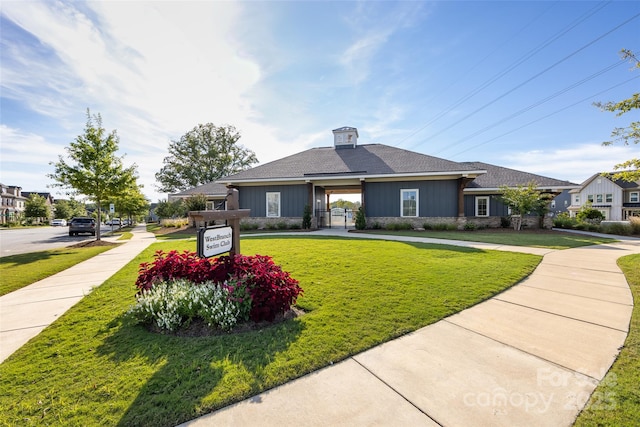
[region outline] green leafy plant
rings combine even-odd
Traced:
[[[355,226],[357,230],[364,230],[366,227],[366,219],[363,207],[359,207],[355,215]]]
[[[140,295],[156,286],[156,284],[177,279],[185,279],[194,284],[201,284],[206,282],[221,283],[232,280],[245,286],[251,298],[250,319],[257,322],[262,321],[273,321],[277,315],[285,313],[295,303],[297,298],[302,292],[297,281],[275,264],[270,257],[261,255],[249,256],[239,255],[227,256],[211,259],[199,258],[196,253],[189,251],[171,251],[167,253],[160,251],[156,251],[153,263],[142,263],[136,283]]]
[[[310,229],[311,227],[311,221],[312,217],[311,212],[311,206],[307,204],[304,207],[303,215],[302,226],[303,229]]]
[[[138,322],[147,323],[154,323],[158,328],[173,331],[183,326],[189,325],[194,318],[201,318],[211,327],[229,331],[239,322],[247,320],[250,304],[250,300],[243,285],[235,281],[225,282],[221,284],[208,281],[196,286],[186,278],[157,282],[151,289],[143,291],[137,298],[137,303],[128,311]]]
[[[578,221],[587,223],[592,224],[600,224],[601,221],[605,219],[605,217],[603,213],[597,209],[593,208],[591,204],[587,203],[587,204],[583,205],[577,213],[576,217]]]

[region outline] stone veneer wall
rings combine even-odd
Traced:
[[[451,225],[455,225],[457,229],[462,230],[467,223],[472,223],[481,228],[502,228],[501,217],[493,216],[489,217],[419,217],[415,218],[399,217],[367,217],[367,228],[385,228],[389,225],[394,224],[411,224],[413,229],[422,229],[426,223],[432,226],[440,226],[444,224]],[[539,228],[539,218],[536,216],[528,216],[523,218],[523,227],[530,229],[535,229]],[[545,217],[545,228],[551,228],[552,224],[552,218]]]
[[[291,226],[295,226],[301,229],[302,223],[302,217],[280,217],[276,218],[256,217],[249,217],[241,219],[241,225],[249,225],[247,224],[257,225],[259,229],[268,229],[287,228],[291,228]],[[312,229],[315,225],[315,218],[312,218]],[[285,227],[281,227],[282,223],[286,225]]]

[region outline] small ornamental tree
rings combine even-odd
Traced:
[[[541,196],[541,192],[536,189],[537,184],[534,182],[530,182],[527,186],[519,185],[515,188],[504,186],[500,186],[501,194],[500,198],[506,205],[510,207],[513,213],[512,216],[512,223],[514,230],[519,231],[521,230],[522,222],[522,216],[532,211],[535,211],[539,206]]]
[[[80,135],[66,148],[68,159],[60,155],[58,162],[51,162],[55,169],[53,173],[46,175],[57,182],[51,186],[67,189],[67,194],[85,195],[96,204],[97,222],[101,223],[101,206],[111,199],[116,197],[122,192],[131,187],[137,178],[135,165],[125,168],[121,157],[116,156],[119,146],[119,139],[115,130],[109,133],[102,127],[102,119],[100,115],[91,115],[87,109],[87,120],[84,133]],[[96,227],[96,240],[101,240],[100,227]]]

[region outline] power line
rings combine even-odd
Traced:
[[[539,77],[577,54],[603,38],[639,17],[640,13],[634,15],[612,29],[603,34],[551,65],[499,96],[473,111],[462,118],[418,143],[411,146],[414,147],[422,144],[427,141],[432,139],[464,121],[479,112],[515,91],[523,86]]]
[[[609,4],[612,0],[608,0],[600,3],[593,8],[586,12],[560,31],[556,33],[518,59],[502,71],[495,75],[467,94],[460,98],[444,110],[439,113],[425,124],[401,140],[394,144],[396,146],[407,140],[438,120],[494,83],[556,41]],[[537,20],[543,14],[541,14],[528,24],[527,27]],[[472,68],[474,68],[489,56],[486,56]],[[419,145],[427,140],[423,140]],[[547,9],[542,13],[546,13]]]
[[[522,27],[506,41],[497,46],[495,49],[478,61],[471,67],[459,78],[450,83],[449,85],[441,89],[438,93],[431,96],[431,99],[437,98],[440,94],[444,93],[461,80],[468,75],[486,60],[492,56],[534,23],[555,6],[559,2],[554,2],[546,9]],[[428,126],[442,117],[459,105],[465,101],[471,98],[488,86],[500,77],[519,65],[517,62],[511,65],[509,69],[501,74],[495,76],[481,85],[470,93],[459,99],[453,104],[426,123],[409,134],[399,141],[394,144],[395,147],[423,130]],[[524,62],[522,59],[528,57],[526,55],[520,59]],[[533,55],[530,50],[531,57]]]
[[[434,153],[436,155],[444,151],[467,141],[472,138],[500,125],[507,121],[519,116],[530,110],[551,100],[597,77],[627,62],[624,58],[617,62],[591,75],[544,98],[537,101],[532,104],[497,121],[473,133],[462,138],[443,149]]]
[[[636,76],[625,81],[582,99],[567,106],[548,114],[502,134],[475,145],[474,146],[458,152],[451,157],[454,157],[471,150],[487,144],[505,136],[509,135],[540,121],[566,110],[591,99],[630,82],[633,80],[640,78],[640,76]]]

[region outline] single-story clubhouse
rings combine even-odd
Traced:
[[[251,209],[250,216],[241,221],[264,227],[278,223],[301,224],[306,206],[311,206],[313,211],[312,227],[327,226],[326,215],[330,212],[331,194],[358,194],[369,226],[384,226],[390,223],[409,223],[416,229],[428,224],[455,224],[462,229],[469,221],[478,226],[499,227],[503,217],[509,216],[509,210],[499,199],[501,186],[515,187],[535,182],[540,191],[554,195],[580,187],[577,184],[480,162],[455,162],[381,144],[358,144],[358,130],[352,127],[333,129],[334,143],[332,147],[314,148],[222,178],[214,183],[202,185],[181,193],[169,195],[169,199],[185,198],[195,194],[205,194],[209,201],[207,209],[213,209],[223,201],[229,187],[238,189],[240,209]],[[528,226],[537,227],[538,217],[531,217],[524,220]]]

